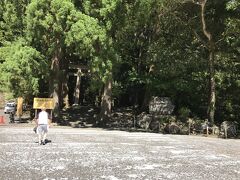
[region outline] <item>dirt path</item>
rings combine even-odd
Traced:
[[[127,179],[190,179],[219,179],[226,179],[237,180],[240,176],[240,141],[190,136],[167,135],[148,133],[131,133],[120,131],[106,131],[99,129],[85,129],[61,127],[51,127],[48,139],[52,141],[44,146],[38,146],[36,134],[34,134],[31,127],[0,126],[0,164],[1,168],[0,179],[10,179],[14,180],[27,179],[63,179],[77,179],[81,180],[88,179],[106,179],[110,180]]]

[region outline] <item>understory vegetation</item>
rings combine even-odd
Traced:
[[[139,117],[143,112],[149,115],[149,103],[152,97],[169,97],[174,105],[172,115],[175,123],[180,122],[186,124],[188,134],[190,128],[188,123],[189,119],[193,119],[195,123],[207,121],[211,126],[218,125],[225,121],[240,123],[240,0],[234,0],[95,0],[1,0],[0,5],[0,92],[11,94],[11,98],[23,97],[26,103],[32,104],[34,97],[53,97],[55,102],[54,119],[61,121],[67,117],[66,112],[71,110],[75,104],[90,106],[97,109],[94,116],[96,125],[108,126],[119,114],[119,109],[130,110],[131,115],[121,116],[123,122],[117,121],[119,126],[129,121],[132,127],[136,126],[159,131],[166,131],[161,125],[165,123],[171,124],[170,120],[157,120],[152,128],[148,125],[141,125]],[[82,69],[73,69],[74,65]],[[79,84],[76,78],[80,77]],[[77,95],[76,87],[79,91]]]

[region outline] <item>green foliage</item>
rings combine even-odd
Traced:
[[[95,47],[98,46],[104,46],[106,39],[106,33],[102,27],[99,24],[98,20],[94,18],[88,16],[79,12],[77,13],[76,11],[75,18],[77,20],[74,24],[71,22],[67,22],[70,28],[68,32],[66,34],[66,39],[65,41],[67,46],[75,50],[75,54],[77,54],[80,58],[89,57],[93,56],[94,55],[96,49]]]
[[[178,120],[179,118],[182,122],[186,122],[190,116],[191,110],[189,108],[185,107],[181,107],[178,111]]]
[[[18,37],[23,35],[24,26],[23,24],[23,20],[25,9],[27,5],[29,2],[29,0],[2,0],[0,3],[0,46],[5,43],[9,41],[13,41],[17,39]]]
[[[22,96],[37,95],[39,92],[39,79],[47,75],[46,70],[47,70],[47,66],[46,62],[41,54],[37,51],[31,47],[27,45],[24,41],[21,40],[8,44],[0,49],[1,65],[0,63],[1,90],[13,93],[15,97]]]
[[[25,21],[26,23],[26,33],[29,40],[36,48],[48,56],[52,57],[56,49],[60,47],[64,48],[65,44],[64,45],[66,34],[70,28],[68,24],[76,21],[75,16],[76,11],[73,5],[70,0],[63,0],[65,1],[57,0],[50,1],[48,0],[33,0],[27,8]]]
[[[173,99],[177,107],[188,107],[188,109],[180,109],[186,118],[188,110],[194,115],[205,118],[208,101],[208,50],[205,37],[202,31],[200,11],[200,6],[195,4],[191,1],[169,0],[156,1],[150,0],[86,0],[82,1],[70,0],[2,0],[0,4],[0,48],[1,90],[14,91],[15,96],[22,94],[37,94],[39,90],[39,79],[52,80],[47,78],[50,73],[51,60],[58,54],[61,71],[68,72],[68,62],[82,63],[89,66],[91,71],[90,94],[95,94],[100,91],[109,78],[113,78],[113,95],[116,102],[121,102],[132,105],[136,103],[141,104],[146,95],[168,96]],[[223,119],[239,119],[240,83],[240,67],[239,62],[240,48],[240,27],[239,0],[225,0],[221,1],[207,1],[206,12],[205,16],[208,30],[212,33],[215,44],[215,74],[217,98],[216,109],[216,118],[219,122]],[[23,42],[19,37],[27,38],[27,42]]]
[[[230,0],[227,4],[226,9],[229,10],[238,10],[236,9],[240,7],[240,1],[238,0]]]

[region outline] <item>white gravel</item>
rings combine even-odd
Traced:
[[[60,127],[52,127],[47,138],[52,141],[44,145],[39,146],[37,143],[37,137],[32,130],[32,127],[12,126],[7,126],[0,126],[0,164],[1,168],[0,175],[0,180],[25,180],[30,179],[39,180],[83,180],[87,179],[123,180],[130,179],[137,180],[141,179],[148,180],[174,179],[179,180],[196,180],[200,179],[217,180],[236,180],[240,179],[240,140],[211,138],[192,136],[166,135],[150,133],[137,133],[118,131],[110,131],[98,129],[83,129]]]

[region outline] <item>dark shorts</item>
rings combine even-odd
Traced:
[[[38,125],[37,130],[38,135],[39,134],[46,133],[48,132],[48,125]]]

